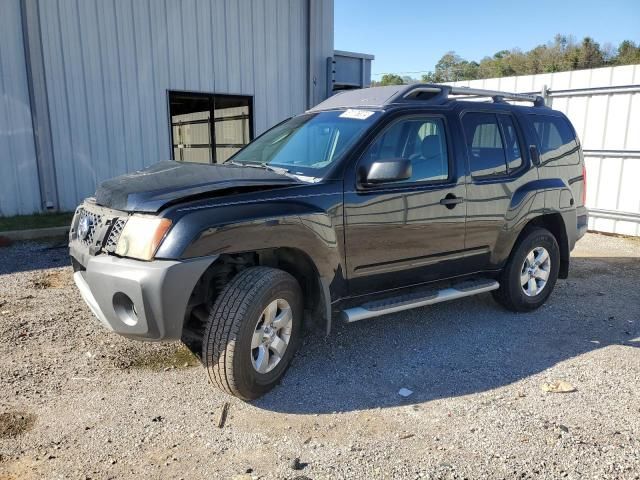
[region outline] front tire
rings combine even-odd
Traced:
[[[543,305],[551,293],[557,280],[560,266],[560,253],[557,241],[551,232],[543,228],[536,227],[527,231],[513,250],[509,260],[499,278],[500,288],[492,292],[494,299],[509,310],[516,312],[524,312],[534,310]]]
[[[301,320],[303,313],[302,293],[298,282],[288,272],[268,267],[251,267],[241,272],[230,281],[220,294],[213,305],[203,339],[202,356],[211,381],[221,390],[245,400],[255,399],[272,389],[280,380],[289,365],[301,338]]]

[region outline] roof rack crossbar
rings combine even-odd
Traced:
[[[516,101],[536,102],[540,97],[536,95],[514,93],[499,91],[461,87],[451,87],[450,94],[457,95],[470,95],[482,97],[499,97]]]
[[[514,93],[501,91],[480,89],[465,87],[454,87],[446,85],[419,85],[415,86],[411,86],[403,92],[402,99],[410,99],[422,93],[431,93],[440,94],[433,97],[435,99],[441,97],[445,99],[456,98],[455,96],[478,97],[485,97],[490,98],[495,102],[500,102],[508,100],[527,102],[532,102],[536,106],[544,106],[544,100],[541,96],[532,94]]]

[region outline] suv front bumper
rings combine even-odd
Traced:
[[[81,266],[81,259],[85,261],[85,265],[74,273],[74,280],[83,298],[94,314],[106,328],[127,337],[143,340],[176,340],[180,339],[190,296],[197,282],[217,256],[203,257],[185,261],[167,260],[142,261],[106,255],[91,256],[75,255],[71,245],[71,254]]]

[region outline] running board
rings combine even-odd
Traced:
[[[452,300],[491,291],[499,288],[499,282],[489,279],[479,279],[477,280],[468,280],[455,284],[450,287],[439,290],[422,291],[415,293],[402,295],[395,297],[369,302],[357,307],[347,309],[342,312],[345,321],[349,323],[365,319],[393,313]]]

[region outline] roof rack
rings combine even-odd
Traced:
[[[415,105],[418,101],[423,105],[441,105],[453,100],[471,98],[489,98],[495,103],[503,103],[507,100],[525,102],[532,102],[535,107],[543,107],[545,103],[543,97],[535,94],[525,94],[437,84],[412,84],[375,87],[353,90],[345,90],[332,96],[309,110],[310,112],[340,108],[384,108],[385,106],[410,103]]]
[[[459,87],[444,85],[416,84],[418,85],[410,85],[402,93],[402,98],[407,100],[418,99],[422,93],[432,93],[428,100],[446,100],[466,97],[477,98],[490,98],[497,103],[507,100],[526,102],[531,102],[536,106],[544,106],[545,104],[543,97],[538,95],[514,93],[501,91],[471,88],[469,87]],[[452,95],[457,96],[452,98]]]

